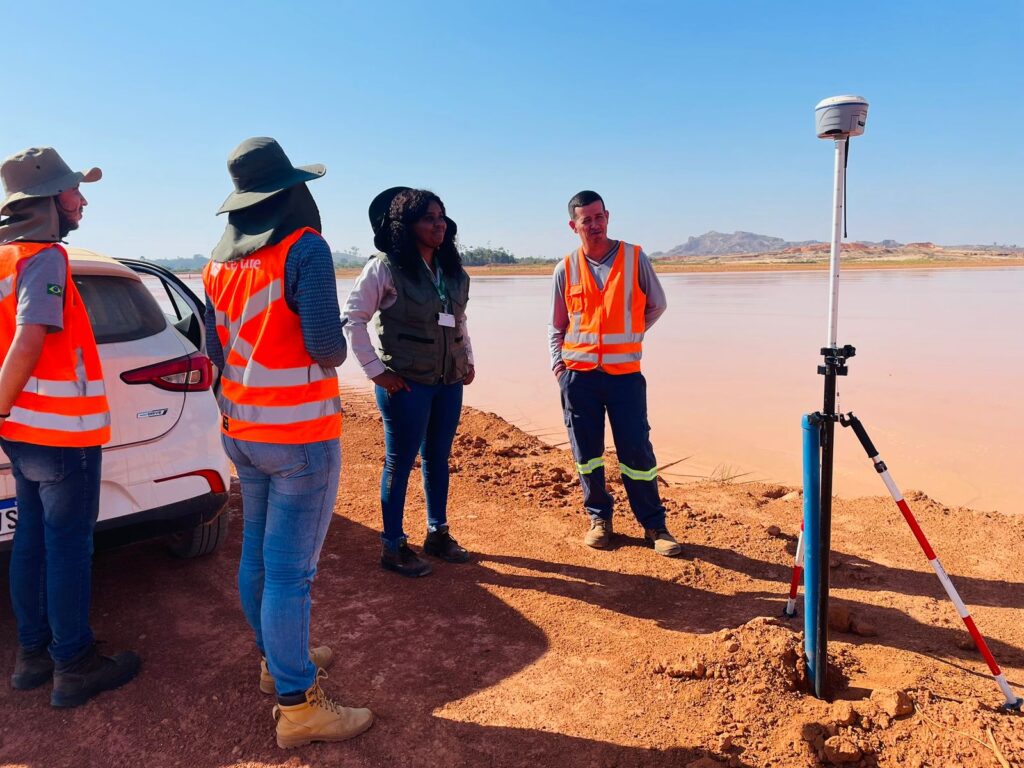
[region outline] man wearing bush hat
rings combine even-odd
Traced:
[[[79,226],[87,203],[79,184],[98,181],[103,176],[99,168],[73,172],[53,148],[29,148],[7,158],[0,167],[5,197],[0,208],[0,445],[10,459],[16,487],[17,522],[10,567],[10,586],[19,644],[11,686],[18,691],[38,688],[53,678],[52,706],[74,708],[101,692],[125,684],[137,674],[141,660],[130,651],[109,658],[98,653],[89,621],[93,532],[99,511],[101,448],[110,438],[110,420],[99,357],[88,315],[72,279],[63,239]]]

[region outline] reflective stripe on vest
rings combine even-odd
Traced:
[[[262,248],[239,261],[250,264],[208,264],[203,275],[204,285],[214,309],[215,320],[223,345],[225,362],[218,402],[223,416],[222,431],[237,439],[276,443],[304,443],[336,438],[340,435],[341,407],[336,370],[318,365],[308,354],[302,343],[300,319],[284,302],[284,269],[289,249],[311,229],[299,229],[277,244]]]
[[[90,380],[86,379],[73,382],[47,379],[42,379],[32,376],[25,385],[23,392],[58,398],[89,397],[101,396],[105,394],[105,388],[102,380]]]
[[[11,414],[0,427],[0,434],[10,440],[53,447],[86,447],[102,445],[110,440],[110,417],[98,351],[86,308],[72,278],[72,272],[63,247],[54,243],[14,242],[0,245],[0,358],[9,353],[17,328],[17,281],[20,265],[46,249],[55,249],[65,260],[67,278],[64,289],[62,328],[45,336],[41,353],[26,383],[11,405]]]
[[[98,414],[71,416],[40,412],[19,407],[13,405],[9,419],[13,423],[35,428],[74,433],[101,429],[110,425],[110,417],[109,412]]]
[[[240,405],[221,395],[218,400],[222,413],[230,418],[244,421],[272,425],[287,425],[335,415],[341,413],[340,395],[325,400],[297,405],[274,406],[260,405]]]
[[[563,339],[562,358],[570,369],[589,370],[600,367],[610,373],[628,373],[640,370],[644,332],[634,327],[634,315],[644,304],[638,300],[639,285],[637,276],[640,247],[620,242],[610,271],[603,290],[598,288],[591,272],[584,273],[583,269],[589,269],[582,261],[582,249],[576,249],[565,258],[567,281],[565,295],[569,324]],[[612,297],[611,304],[607,300],[604,292],[610,289],[618,292],[621,282],[621,295]],[[607,323],[615,330],[607,332],[595,332],[595,325],[598,329]],[[579,299],[575,302],[570,301],[570,296],[583,297],[583,307],[579,308]],[[608,317],[609,308],[622,315]]]

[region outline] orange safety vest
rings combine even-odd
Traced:
[[[565,281],[564,297],[570,321],[562,343],[562,358],[567,368],[580,371],[599,369],[611,374],[626,374],[640,371],[645,322],[646,297],[639,285],[639,261],[640,247],[620,241],[614,261],[603,289],[599,289],[581,248],[565,256]]]
[[[325,368],[314,361],[304,347],[299,316],[289,308],[284,298],[284,271],[289,248],[308,232],[320,235],[314,228],[301,228],[276,244],[264,247],[243,258],[226,262],[209,262],[203,270],[203,283],[216,315],[217,333],[225,352],[225,367],[222,373],[218,401],[222,415],[222,431],[233,438],[257,442],[296,444],[337,439],[341,432],[341,409],[338,380],[335,368]]]
[[[12,405],[10,415],[0,429],[0,436],[8,440],[52,447],[88,447],[104,445],[110,438],[110,416],[98,351],[86,308],[73,281],[66,251],[57,243],[16,242],[0,245],[0,359],[6,359],[14,339],[17,325],[17,283],[20,263],[51,247],[61,252],[68,268],[63,294],[63,329],[46,335],[41,355],[25,386]]]

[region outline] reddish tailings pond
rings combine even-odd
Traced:
[[[902,490],[918,489],[947,505],[1024,514],[1019,468],[1023,456],[1015,431],[1024,420],[1024,406],[1017,395],[1024,387],[1024,357],[1019,340],[1024,270],[1011,268],[850,271],[842,273],[838,341],[858,348],[847,377],[839,380],[839,407],[860,416]],[[827,273],[810,271],[662,275],[671,307],[647,337],[644,360],[653,441],[667,481],[684,482],[705,478],[801,483],[800,415],[821,408],[823,379],[815,372],[827,334]],[[470,328],[477,364],[477,381],[466,390],[466,404],[494,413],[554,445],[565,441],[557,388],[549,369],[546,334],[550,279],[531,277],[474,277],[469,312]],[[837,441],[835,489],[839,496],[885,495],[885,489],[850,429],[841,429]],[[341,369],[343,383],[366,384],[352,359]],[[342,302],[347,295],[352,279],[337,281]]]

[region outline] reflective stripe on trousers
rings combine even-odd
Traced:
[[[619,466],[622,474],[630,479],[640,481],[652,481],[656,479],[658,475],[657,466],[647,470],[639,470],[629,467],[625,464],[620,462]]]
[[[580,474],[591,474],[595,469],[604,467],[605,463],[603,457],[588,460],[586,463],[577,463],[577,469]]]

